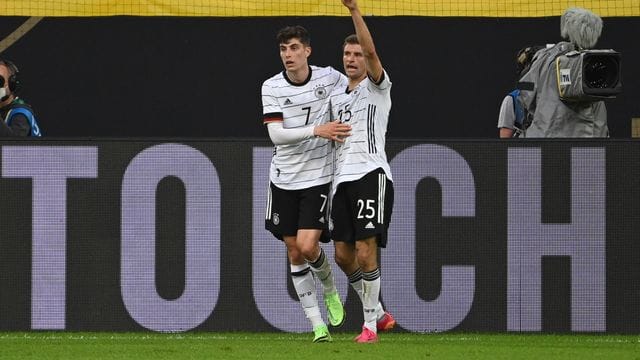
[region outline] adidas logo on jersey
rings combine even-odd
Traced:
[[[323,224],[325,223],[325,221],[324,217],[320,217],[322,218],[319,218],[319,222]]]
[[[284,105],[291,105],[292,103],[292,101],[288,98],[287,98],[284,103]]]
[[[365,227],[365,229],[375,229],[375,226],[371,223],[373,222],[369,222]]]

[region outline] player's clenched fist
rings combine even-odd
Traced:
[[[357,8],[357,1],[355,0],[342,0],[343,5],[345,5],[349,10],[353,10],[353,9]]]

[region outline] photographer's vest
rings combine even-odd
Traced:
[[[516,89],[507,94],[512,98],[514,118],[514,132],[512,137],[524,137],[524,134],[531,123],[532,119],[531,115],[523,105],[521,100],[519,99],[520,93],[520,89]]]
[[[513,109],[515,117],[514,125],[521,129],[523,129],[525,115],[525,111],[521,103],[518,98],[520,91],[518,88],[508,94],[512,99],[513,105]]]
[[[16,115],[20,114],[26,117],[28,121],[30,127],[30,131],[28,135],[34,137],[41,137],[42,135],[40,129],[38,125],[35,117],[30,107],[20,100],[15,100],[10,106],[6,116],[4,120],[7,126],[11,126],[12,120]]]

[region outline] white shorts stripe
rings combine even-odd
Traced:
[[[379,174],[378,179],[379,183],[378,200],[378,223],[383,225],[384,221],[384,195],[386,188],[385,190],[386,185],[385,176],[384,174]]]
[[[271,186],[269,186],[268,189],[267,196],[267,200],[266,211],[265,220],[271,220],[271,213],[272,201],[272,197]]]

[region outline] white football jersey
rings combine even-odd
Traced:
[[[342,182],[358,180],[368,173],[378,168],[382,168],[388,178],[392,181],[392,177],[385,151],[385,141],[390,109],[392,104],[390,93],[392,84],[385,70],[380,84],[376,84],[367,77],[362,81],[351,91],[347,92],[347,87],[335,88],[331,95],[332,113],[334,117],[339,119],[343,122],[352,125],[351,136],[346,137],[344,143],[336,143],[334,171],[334,189]]]
[[[276,121],[283,122],[283,128],[291,128],[320,125],[330,120],[330,94],[337,85],[346,83],[346,77],[331,67],[310,66],[309,78],[302,84],[293,84],[284,71],[266,80],[262,87],[263,120],[265,124]],[[287,190],[303,189],[332,182],[332,167],[331,144],[326,138],[314,137],[295,144],[285,145],[276,145],[270,168],[270,181],[280,188]]]

